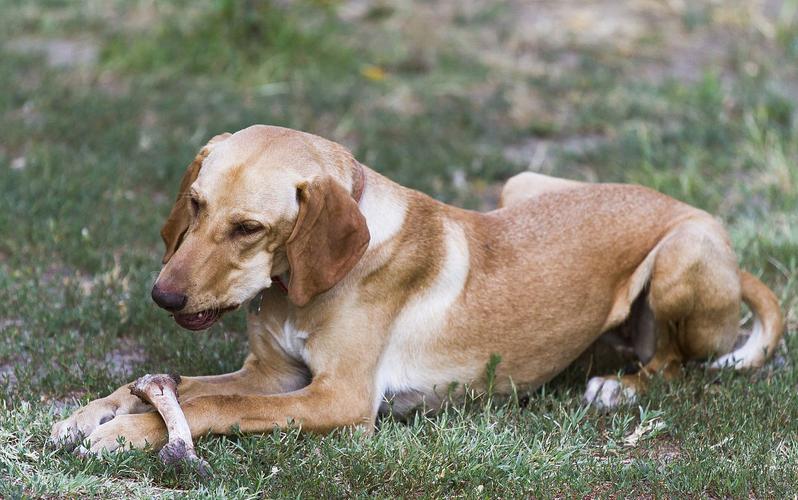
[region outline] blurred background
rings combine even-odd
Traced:
[[[781,297],[792,333],[798,320],[798,108],[798,1],[736,0],[379,1],[351,0],[34,1],[0,0],[0,389],[0,399],[13,406],[31,401],[45,412],[99,396],[136,374],[167,369],[189,374],[237,369],[245,350],[242,314],[230,315],[208,334],[185,333],[149,302],[149,291],[163,252],[158,232],[185,167],[209,137],[257,123],[282,125],[322,135],[348,146],[362,162],[399,182],[461,206],[483,210],[494,207],[503,180],[526,169],[580,180],[644,184],[712,212],[726,223],[743,265],[763,277]]]

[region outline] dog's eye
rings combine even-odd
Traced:
[[[244,221],[237,223],[234,227],[233,232],[234,236],[247,236],[255,234],[260,232],[264,230],[264,226],[259,223],[255,221]]]
[[[196,198],[191,198],[190,200],[191,210],[194,215],[198,214],[200,207],[199,203]]]

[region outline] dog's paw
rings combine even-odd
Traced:
[[[103,399],[98,399],[75,411],[71,416],[58,422],[52,426],[49,441],[50,446],[71,448],[78,444],[82,439],[89,435],[97,428],[115,418],[117,409],[115,405]]]
[[[608,411],[617,407],[623,404],[630,404],[635,402],[637,397],[636,392],[634,388],[625,386],[616,378],[600,377],[593,377],[588,382],[586,390],[583,399],[584,403],[595,408],[600,411]]]
[[[166,442],[167,433],[162,418],[156,413],[151,412],[147,413],[120,415],[108,422],[98,427],[87,436],[86,445],[89,447],[81,446],[76,450],[80,456],[93,455],[100,456],[104,453],[111,453],[131,448],[142,449],[148,445],[158,448]]]

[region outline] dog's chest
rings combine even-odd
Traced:
[[[282,331],[273,337],[284,352],[290,357],[298,361],[307,362],[308,353],[307,352],[306,343],[309,333],[299,328],[290,320],[286,320],[283,325]]]

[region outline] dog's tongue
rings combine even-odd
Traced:
[[[197,313],[189,314],[182,314],[178,313],[174,315],[175,321],[182,327],[194,331],[207,329],[214,324],[220,315],[219,311],[204,310]]]

